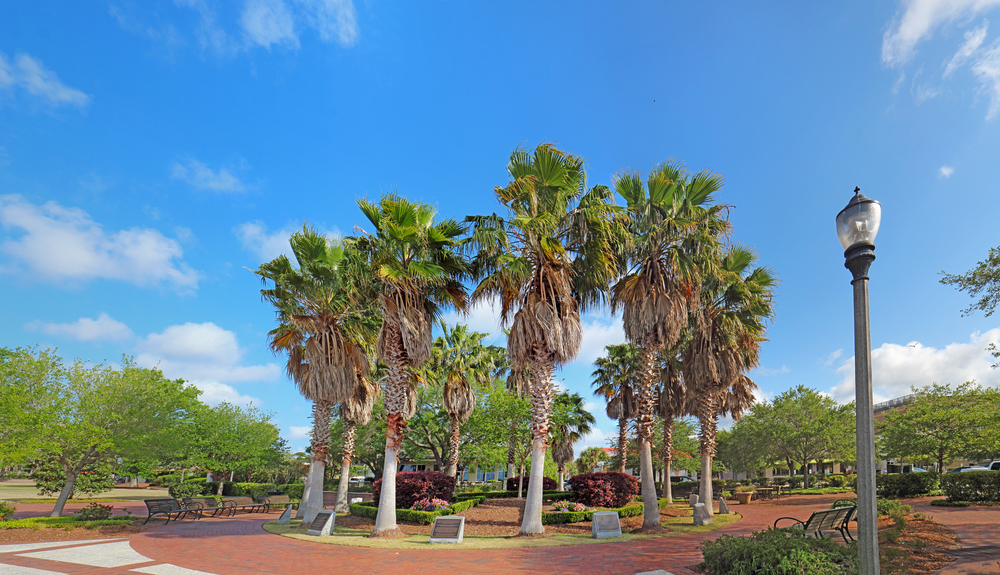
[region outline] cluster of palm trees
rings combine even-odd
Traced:
[[[307,521],[322,507],[322,475],[328,450],[330,414],[338,403],[346,422],[364,423],[380,390],[372,371],[379,371],[387,422],[383,484],[373,536],[395,536],[395,478],[400,447],[415,406],[415,389],[431,372],[443,381],[444,404],[451,420],[453,437],[449,473],[457,462],[457,431],[475,403],[472,372],[495,378],[506,371],[509,386],[529,397],[531,408],[531,468],[521,534],[540,533],[545,455],[551,446],[560,469],[572,459],[572,444],[587,428],[551,420],[556,393],[554,369],[575,359],[582,339],[580,313],[607,304],[622,312],[626,336],[635,346],[634,390],[616,400],[618,417],[634,418],[640,439],[641,477],[647,512],[644,530],[660,530],[649,445],[654,418],[677,409],[682,396],[702,421],[703,449],[714,448],[714,419],[726,405],[735,412],[753,384],[744,374],[756,364],[774,281],[767,268],[749,269],[755,259],[750,249],[728,244],[727,206],[713,203],[712,194],[722,187],[722,177],[704,172],[691,176],[677,161],[660,164],[644,183],[637,173],[616,175],[613,189],[602,185],[587,186],[583,159],[544,143],[533,150],[518,148],[508,161],[509,184],[494,189],[504,213],[436,221],[434,209],[390,193],[377,202],[358,201],[372,228],[336,243],[306,227],[290,239],[296,266],[283,255],[255,270],[265,282],[264,299],[275,306],[279,326],[268,334],[272,350],[288,354],[287,373],[314,404],[313,459],[302,514]],[[479,301],[499,306],[502,323],[509,326],[506,358],[435,349],[430,331],[446,306],[462,311]],[[444,335],[457,343],[464,335],[455,330]],[[615,205],[615,192],[627,203]]]

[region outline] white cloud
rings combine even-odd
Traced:
[[[993,119],[1000,110],[1000,40],[998,40],[976,60],[972,67],[973,72],[981,86],[981,90],[985,92],[990,99],[990,105],[986,116],[987,120]]]
[[[923,346],[918,342],[902,345],[887,343],[872,351],[873,383],[875,402],[883,401],[908,394],[912,386],[921,387],[936,383],[961,383],[975,379],[981,384],[988,386],[1000,386],[1000,371],[990,368],[994,358],[986,349],[990,343],[1000,343],[1000,327],[984,333],[975,332],[971,335],[969,343],[952,343],[941,349]],[[851,401],[855,398],[854,358],[850,357],[836,370],[843,376],[841,382],[831,389],[831,396],[839,402]]]
[[[984,22],[981,27],[965,32],[965,41],[949,62],[943,75],[944,77],[948,77],[953,71],[970,59],[975,52],[979,49],[985,39],[989,22]]]
[[[199,24],[196,33],[202,48],[212,48],[218,55],[234,55],[239,49],[239,45],[225,31],[222,27],[217,24],[215,11],[203,0],[174,0],[177,5],[194,9],[199,15]]]
[[[106,313],[101,312],[96,319],[83,317],[74,322],[62,324],[37,321],[30,322],[24,326],[27,331],[36,332],[54,336],[67,336],[80,341],[94,342],[107,340],[114,341],[121,341],[133,338],[133,331],[125,324],[112,318]]]
[[[321,39],[326,42],[336,39],[339,43],[345,46],[351,46],[356,43],[358,36],[356,13],[352,0],[298,0],[298,3],[304,6],[307,12],[307,22],[319,32]]]
[[[584,436],[580,441],[575,444],[575,457],[579,457],[579,454],[585,449],[591,447],[609,447],[609,440],[613,438],[617,440],[617,429],[612,433],[606,432],[598,428],[594,427],[591,432]]]
[[[55,201],[37,207],[16,195],[0,196],[0,225],[5,230],[18,229],[24,232],[19,238],[7,237],[0,245],[0,252],[7,254],[16,265],[0,263],[0,272],[12,272],[19,264],[28,270],[32,277],[54,282],[75,283],[97,279],[123,280],[141,286],[166,283],[183,292],[197,289],[199,274],[180,261],[183,251],[177,241],[166,237],[157,230],[136,227],[108,234],[81,209],[63,207]]]
[[[310,433],[312,430],[312,428],[307,426],[290,426],[288,432],[287,439],[292,440],[297,440],[306,439],[310,437]]]
[[[244,184],[226,168],[221,168],[215,172],[203,163],[194,159],[190,159],[183,163],[174,162],[171,176],[176,179],[180,179],[200,190],[209,190],[219,192],[239,192],[245,189]]]
[[[81,91],[67,86],[60,81],[55,73],[46,69],[41,61],[26,54],[18,54],[11,63],[4,53],[0,53],[0,89],[20,88],[54,106],[63,105],[70,105],[83,107],[90,103],[91,97]]]
[[[499,314],[500,306],[499,301],[480,301],[470,308],[467,314],[463,315],[452,309],[443,314],[442,319],[449,325],[463,324],[468,326],[470,331],[491,334],[483,340],[485,344],[506,346],[506,338],[501,327]]]
[[[269,233],[265,224],[259,220],[242,224],[233,230],[245,250],[255,253],[260,262],[270,261],[279,255],[283,254],[291,258],[292,254],[289,242],[290,235],[301,230],[301,226],[290,225]],[[329,232],[321,231],[326,236],[337,239],[342,237],[338,229]]]
[[[833,364],[835,360],[839,358],[843,353],[843,349],[838,349],[833,352],[829,354],[823,364],[829,366]]]
[[[247,0],[240,17],[240,23],[248,42],[270,49],[272,45],[286,45],[290,47],[299,48],[299,43],[292,16],[287,6],[283,0]]]
[[[753,373],[758,376],[767,376],[780,375],[785,374],[790,372],[790,370],[787,366],[783,365],[779,368],[768,368],[761,366],[755,369]]]
[[[939,175],[944,178],[948,178],[954,173],[954,169],[952,167],[944,165],[939,168]]]
[[[891,68],[904,64],[912,58],[918,44],[933,33],[935,29],[944,24],[972,17],[986,10],[1000,5],[1000,0],[904,0],[902,4],[904,8],[902,14],[898,14],[884,35],[882,49],[882,61]]]
[[[626,339],[620,319],[614,317],[609,314],[592,313],[581,316],[582,339],[578,355],[573,363],[589,368],[600,357],[606,355],[606,345],[624,343]]]
[[[230,383],[274,381],[280,377],[281,369],[274,363],[246,366],[241,364],[244,353],[232,331],[226,330],[211,322],[198,324],[189,322],[182,325],[169,326],[163,332],[150,334],[141,340],[136,347],[136,362],[145,367],[159,367],[168,378],[182,378],[203,390],[203,400],[207,402],[229,401],[233,403],[261,403],[259,399],[240,394]]]

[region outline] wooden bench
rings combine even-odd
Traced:
[[[199,497],[193,498],[189,497],[185,497],[182,502],[189,507],[197,507],[203,513],[211,509],[212,513],[211,517],[221,514],[231,514],[231,511],[234,506],[230,505],[225,502],[220,503],[215,497]]]
[[[237,509],[247,510],[251,513],[257,510],[264,511],[265,505],[261,503],[254,502],[251,497],[223,497],[223,504],[230,506],[232,510],[231,512],[234,516]]]
[[[172,519],[178,520],[190,514],[194,514],[196,519],[200,518],[200,507],[188,506],[172,498],[162,498],[158,499],[144,499],[148,512],[147,520],[142,524],[146,524],[153,517],[159,515],[165,515],[167,519],[166,524]]]
[[[774,523],[774,527],[778,529],[778,523],[783,520],[792,520],[807,533],[812,533],[818,538],[822,537],[823,530],[834,530],[839,532],[846,543],[854,538],[850,533],[848,527],[849,522],[856,519],[856,506],[836,508],[814,512],[805,522],[792,517],[784,517],[777,519]]]
[[[294,501],[287,495],[271,495],[258,498],[258,502],[264,505],[264,513],[270,512],[272,506],[275,507],[291,505],[295,506],[298,503]]]

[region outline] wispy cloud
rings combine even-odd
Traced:
[[[91,97],[77,89],[69,87],[62,83],[55,73],[45,68],[41,61],[26,54],[18,54],[11,63],[5,54],[0,52],[0,90],[10,90],[18,88],[52,106],[68,105],[80,107],[85,107],[90,103]]]
[[[843,353],[843,349],[838,349],[831,353],[830,353],[824,361],[822,361],[823,365],[831,366]]]
[[[939,168],[938,172],[940,177],[945,178],[949,178],[954,172],[954,170],[951,166],[944,165]]]
[[[110,317],[107,313],[102,312],[94,319],[84,317],[70,323],[49,323],[36,320],[25,325],[24,328],[28,331],[54,336],[66,336],[81,341],[89,342],[110,341],[124,341],[133,338],[133,332],[127,325]]]
[[[932,35],[935,30],[945,24],[973,17],[989,9],[1000,6],[1000,0],[903,0],[901,13],[897,14],[892,23],[884,35],[882,47],[882,61],[890,67],[897,67],[911,60],[919,43]]]
[[[0,252],[9,256],[6,262],[0,261],[0,273],[16,273],[25,270],[31,279],[74,285],[95,279],[123,280],[140,286],[167,283],[182,293],[197,289],[199,274],[182,261],[183,251],[178,241],[166,237],[157,230],[139,227],[108,233],[83,210],[65,207],[53,201],[37,207],[16,195],[0,196],[0,225],[2,229],[20,231],[18,238],[7,234],[0,243]]]
[[[345,46],[351,46],[356,43],[359,35],[355,8],[351,0],[297,0],[302,5],[306,13],[307,22],[318,31],[320,37],[325,43],[334,40]]]
[[[769,376],[780,375],[785,374],[790,372],[790,370],[787,366],[783,365],[779,368],[767,368],[763,366],[756,368],[753,373],[759,376]]]
[[[981,90],[985,92],[990,99],[990,103],[986,117],[987,121],[995,118],[1000,110],[1000,40],[998,40],[976,60],[971,69],[980,84]]]
[[[248,42],[269,49],[274,45],[283,45],[294,48],[299,48],[299,42],[292,15],[287,6],[283,0],[247,0],[240,17],[240,23]]]
[[[979,48],[985,39],[987,34],[988,22],[984,22],[982,26],[964,33],[965,41],[951,59],[947,65],[943,76],[948,77],[959,67],[965,64]]]
[[[255,253],[260,262],[267,262],[282,254],[292,257],[289,241],[290,236],[297,231],[301,231],[301,226],[289,225],[274,231],[268,231],[267,227],[262,221],[252,221],[240,225],[233,230],[245,250]],[[320,233],[332,238],[341,238],[342,234],[334,227],[333,231]]]
[[[237,192],[244,191],[245,187],[242,181],[225,168],[220,168],[214,171],[205,164],[195,159],[189,159],[184,162],[176,162],[172,165],[171,174],[173,178],[182,180],[199,190],[207,190],[219,192]]]

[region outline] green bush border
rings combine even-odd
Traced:
[[[406,509],[396,509],[396,520],[408,521],[423,524],[432,524],[435,518],[442,516],[460,513],[483,502],[486,497],[476,497],[463,501],[454,503],[447,508],[434,512],[430,512]],[[374,501],[349,504],[350,514],[373,519],[377,517],[378,509],[378,502]]]
[[[487,499],[516,498],[518,492],[498,491],[489,491],[491,492],[468,493],[457,493],[452,497],[457,501],[467,500],[471,498],[480,497]],[[573,492],[569,491],[543,491],[543,499],[562,498],[569,498]]]
[[[554,524],[575,523],[585,521],[592,521],[592,515],[600,510],[582,512],[542,513],[542,524]],[[644,504],[640,502],[638,503],[632,503],[620,508],[602,510],[605,511],[615,511],[622,518],[638,516],[642,515],[644,511]],[[658,508],[661,509],[668,505],[667,499],[658,499]]]
[[[102,520],[83,521],[74,516],[63,516],[59,517],[35,517],[15,519],[0,521],[0,529],[21,529],[60,528],[85,527],[90,528],[108,525],[129,525],[136,520],[136,516],[128,517],[120,516]]]

